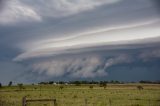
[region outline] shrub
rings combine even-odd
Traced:
[[[89,88],[92,89],[93,89],[93,85],[90,85]]]
[[[65,87],[61,86],[60,85],[59,89],[63,89]]]
[[[21,83],[19,84],[17,84],[20,90],[24,89],[23,84]]]
[[[77,98],[77,95],[74,95],[73,98]]]
[[[139,86],[137,86],[138,91],[139,90],[143,90],[143,88],[140,84]]]

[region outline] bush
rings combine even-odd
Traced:
[[[21,83],[19,84],[17,84],[20,90],[24,89],[23,84]]]
[[[61,86],[60,85],[59,89],[63,89],[65,87]]]
[[[92,89],[93,89],[93,85],[90,85],[89,88]]]
[[[81,82],[80,81],[75,81],[74,83],[76,86],[80,86],[81,84]]]
[[[107,82],[100,82],[100,86],[99,84],[100,87],[104,87],[105,90],[107,86]]]
[[[137,86],[138,91],[139,90],[143,90],[143,87],[139,85],[140,86]]]

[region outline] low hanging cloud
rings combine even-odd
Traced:
[[[104,56],[99,56],[95,55],[83,57],[70,58],[64,57],[66,58],[54,59],[48,59],[35,62],[32,63],[32,66],[30,63],[29,65],[32,71],[33,72],[39,74],[39,75],[44,74],[48,76],[49,77],[61,77],[63,76],[73,78],[87,78],[102,77],[107,76],[107,69],[112,66],[123,63],[129,63],[132,61],[130,57],[129,56],[124,54],[119,54],[121,55],[110,57],[111,58],[107,58]]]
[[[145,51],[140,54],[139,57],[144,61],[148,61],[152,59],[159,58],[160,58],[160,49],[154,49],[149,51],[147,50]]]
[[[104,70],[105,70],[110,67],[117,64],[125,63],[129,63],[133,61],[133,60],[129,55],[123,54],[121,55],[120,55],[116,57],[108,59],[105,63]]]
[[[137,49],[138,52],[134,54],[127,53],[126,54],[124,50],[122,53],[118,52],[113,52],[113,54],[105,55],[106,54],[100,55],[97,52],[96,55],[93,54],[94,52],[88,55],[79,55],[77,54],[66,56],[66,54],[61,55],[57,57],[57,56],[42,57],[36,58],[36,61],[33,57],[33,59],[19,61],[22,63],[24,62],[29,66],[29,70],[33,70],[30,72],[35,73],[36,73],[37,76],[46,76],[48,79],[53,78],[60,78],[64,76],[67,78],[93,78],[104,77],[108,75],[108,72],[109,68],[114,67],[117,65],[121,65],[133,63],[137,61],[143,62],[148,61],[152,61],[154,57],[155,58],[160,58],[159,53],[160,52],[159,49],[154,49],[151,51],[149,51],[145,49],[140,50]],[[36,77],[40,79],[42,78],[38,77]]]

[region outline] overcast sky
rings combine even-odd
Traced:
[[[10,81],[19,82],[33,82],[55,80],[87,80],[85,79],[94,80],[113,80],[128,81],[151,80],[153,81],[160,80],[160,37],[160,4],[159,0],[0,0],[0,82],[7,83]]]

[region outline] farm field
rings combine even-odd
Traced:
[[[0,106],[22,106],[22,98],[26,96],[27,99],[56,99],[57,105],[58,106],[160,106],[160,84],[108,84],[106,88],[101,87],[98,85],[82,85],[78,86],[72,85],[24,85],[22,90],[18,86],[14,86],[8,87],[8,86],[0,88]],[[27,106],[54,106],[52,101],[48,101],[44,102],[33,102],[27,103]],[[141,85],[144,88],[141,90],[137,89],[137,86]]]

